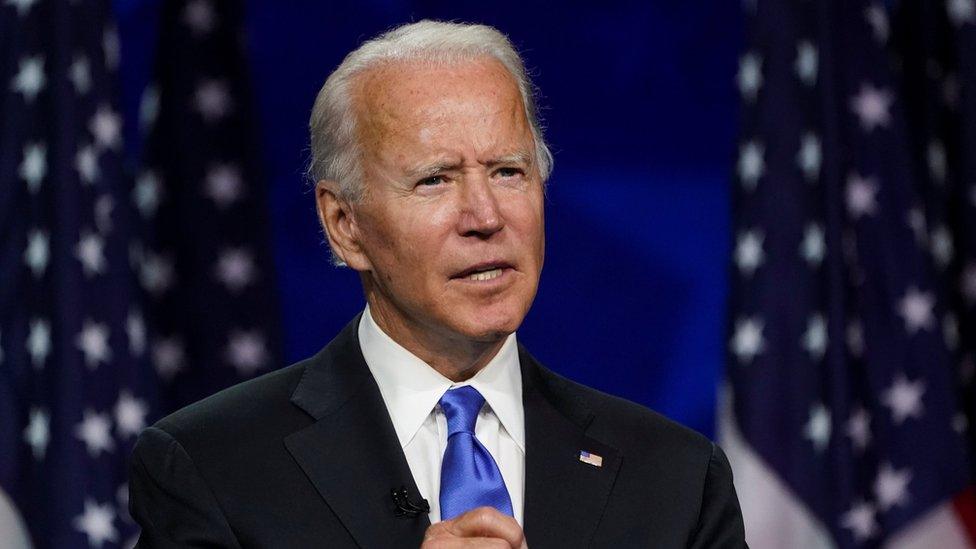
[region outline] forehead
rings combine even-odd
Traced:
[[[371,69],[360,76],[353,91],[357,113],[359,136],[367,146],[397,138],[420,139],[433,133],[470,132],[472,122],[490,128],[492,133],[509,132],[519,135],[528,129],[521,96],[514,78],[499,61],[489,57],[481,57],[476,59],[450,62],[410,60],[393,61]]]

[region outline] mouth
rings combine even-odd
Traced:
[[[503,262],[499,262],[495,261],[474,265],[452,276],[451,279],[459,279],[480,282],[489,281],[500,277],[508,270],[513,268],[510,264]]]

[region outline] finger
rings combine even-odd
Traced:
[[[466,537],[462,538],[450,536],[452,537],[439,537],[435,539],[426,539],[420,549],[511,549],[511,545],[506,541],[499,538],[486,538],[482,537],[474,538]]]
[[[450,521],[445,522],[445,528],[456,537],[476,537],[499,538],[505,541],[514,549],[521,549],[525,542],[523,530],[514,518],[500,512],[496,509],[491,507],[478,507]]]

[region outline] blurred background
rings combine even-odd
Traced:
[[[312,102],[325,77],[362,41],[399,24],[429,18],[491,24],[507,34],[524,57],[535,82],[555,166],[548,190],[546,262],[539,293],[518,337],[546,366],[577,381],[641,403],[721,442],[730,454],[753,547],[969,546],[976,516],[969,489],[969,450],[976,293],[976,11],[971,0],[878,2],[561,2],[306,2],[9,0],[0,7],[0,75],[3,79],[0,164],[0,538],[41,547],[128,546],[137,532],[126,512],[125,459],[140,429],[167,413],[222,388],[310,356],[365,306],[357,274],[331,266],[304,171],[308,156],[307,124]]]

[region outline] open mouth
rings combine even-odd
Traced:
[[[479,272],[470,274],[466,277],[468,280],[479,281],[485,281],[493,279],[502,276],[503,268],[497,268],[487,271]]]
[[[492,280],[502,276],[506,270],[511,268],[510,264],[495,262],[473,266],[453,276],[454,279],[464,279],[479,282]]]

